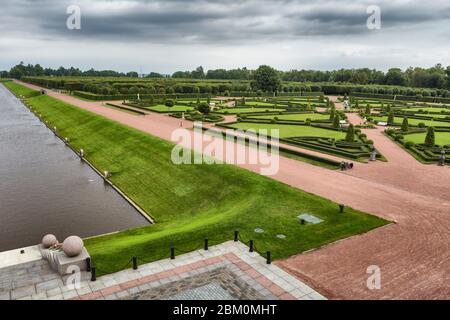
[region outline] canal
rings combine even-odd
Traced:
[[[53,232],[61,242],[69,235],[78,235],[82,237],[92,236],[147,225],[148,221],[141,215],[100,177],[45,126],[17,99],[0,83],[0,251],[8,250],[39,243],[43,235]]]

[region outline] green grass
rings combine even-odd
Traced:
[[[317,113],[310,113],[306,114],[289,114],[275,115],[255,116],[250,117],[253,119],[272,119],[276,117],[280,120],[292,120],[305,121],[306,119],[317,120],[328,120],[330,116],[328,115],[321,114]]]
[[[260,101],[246,101],[245,104],[247,106],[262,106],[273,107],[278,106],[283,107],[287,107],[287,105],[278,105],[275,103]],[[238,102],[239,104],[239,101]]]
[[[164,105],[157,105],[145,108],[151,111],[162,112],[185,112],[194,110],[194,107],[187,106],[181,105],[176,105],[172,107],[168,107]]]
[[[285,109],[279,108],[250,108],[241,107],[237,108],[226,108],[220,109],[214,112],[221,113],[235,114],[244,113],[263,113],[267,110],[270,112],[281,112],[285,111]]]
[[[3,85],[13,92],[17,97],[25,97],[25,98],[33,96],[38,94],[38,92],[36,90],[30,89],[29,88],[16,83],[12,81],[7,81],[9,82],[4,82]]]
[[[318,128],[309,126],[301,125],[268,124],[252,123],[241,122],[230,125],[232,128],[245,130],[252,129],[256,130],[265,129],[271,130],[272,129],[280,129],[280,138],[299,137],[313,137],[334,138],[337,140],[344,139],[346,134],[343,132],[332,130]],[[269,136],[271,131],[268,131]]]
[[[450,132],[435,132],[435,143],[438,145],[442,146],[446,145],[450,145]],[[404,135],[404,140],[413,142],[417,144],[423,144],[425,140],[426,134],[427,133],[415,133],[411,134],[408,134]]]
[[[336,203],[291,187],[271,179],[231,165],[174,165],[171,160],[173,144],[47,96],[28,98],[28,102],[52,126],[57,126],[62,136],[69,137],[72,145],[76,149],[83,148],[89,161],[102,171],[107,170],[112,173],[111,181],[156,219],[157,224],[85,240],[85,244],[100,274],[109,273],[123,269],[131,256],[136,255],[143,261],[154,261],[168,256],[171,242],[175,244],[178,253],[201,248],[204,237],[209,237],[211,245],[232,239],[233,231],[238,228],[243,239],[254,239],[258,250],[263,252],[269,249],[276,260],[382,226],[389,222],[347,207],[345,214],[340,214]],[[307,212],[326,220],[318,225],[309,224],[302,226],[297,222],[296,215]],[[262,235],[254,232],[256,227],[266,230]],[[287,239],[277,239],[276,234],[286,234]]]
[[[446,112],[450,112],[450,108],[432,107],[415,107],[413,108],[404,108],[400,110],[404,111],[417,112],[420,110],[431,112],[442,112],[442,111]]]
[[[446,122],[430,120],[408,118],[408,123],[411,125],[416,125],[416,126],[420,123],[424,123],[426,127],[430,126],[434,126],[434,127],[438,126],[445,127],[450,127],[450,122]],[[387,116],[384,117],[372,116],[372,119],[377,122],[382,121],[386,122],[387,120]],[[401,125],[403,121],[403,117],[395,117],[394,119],[394,123],[397,124]]]

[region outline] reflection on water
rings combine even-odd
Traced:
[[[54,233],[61,242],[65,237],[74,234],[84,237],[146,225],[148,221],[133,209],[127,202],[102,180],[88,165],[84,163],[49,130],[18,100],[2,85],[0,87],[0,251],[37,244],[45,233]]]

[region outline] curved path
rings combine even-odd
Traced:
[[[313,251],[291,257],[276,264],[310,284],[329,298],[362,299],[400,298],[405,299],[450,299],[450,167],[425,166],[419,163],[402,149],[382,135],[381,128],[364,131],[375,143],[377,147],[388,159],[387,163],[377,162],[357,166],[354,170],[343,172],[325,169],[280,156],[280,170],[273,178],[290,185],[324,197],[385,218],[398,222],[362,235],[352,237]],[[157,114],[138,116],[103,107],[97,102],[89,102],[48,90],[49,95],[66,102],[159,137],[169,140],[174,129],[180,127],[180,120]],[[378,265],[381,269],[381,290],[369,290],[366,285],[367,277],[366,270],[369,265]],[[259,173],[260,167],[256,165],[241,165],[247,169]],[[186,121],[182,125],[187,128],[193,126]],[[349,121],[359,121],[350,114]],[[26,84],[36,90],[38,87]]]

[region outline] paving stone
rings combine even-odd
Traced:
[[[10,300],[10,292],[8,291],[6,292],[4,292],[0,293],[0,300]]]
[[[47,296],[45,292],[40,292],[42,293],[39,293],[32,295],[32,299],[35,300],[43,300],[47,299]]]
[[[71,299],[78,296],[78,294],[76,290],[70,290],[72,291],[63,292],[62,294],[64,299],[69,300],[67,299]]]
[[[34,286],[35,285],[31,285],[23,287],[22,287],[15,289],[11,291],[11,299],[14,300],[19,299],[23,297],[30,296],[36,293]]]
[[[62,297],[62,292],[60,288],[58,287],[56,288],[51,289],[47,291],[46,292],[47,296],[50,298],[52,298],[54,296],[61,295]]]
[[[63,284],[61,280],[59,279],[54,279],[48,281],[36,284],[36,289],[37,293],[43,292],[46,291],[59,287],[63,286]]]

